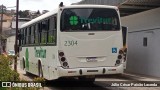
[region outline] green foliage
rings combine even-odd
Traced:
[[[7,58],[9,61],[9,65],[12,65],[15,57],[17,56],[13,55],[15,56],[9,55],[11,56],[7,56]]]
[[[24,82],[28,82],[28,81],[23,79],[21,80],[20,81],[19,75],[16,71],[12,70],[11,71],[10,63],[12,59],[12,62],[15,56],[12,57],[12,56],[5,57],[4,55],[0,55],[0,81],[17,81]],[[0,87],[0,90],[38,90],[41,88],[37,87],[19,87],[5,88]],[[36,78],[32,81],[35,82],[44,83],[45,79],[43,78]]]
[[[21,11],[21,9],[18,13],[21,19],[22,18],[28,18],[29,16],[29,10],[27,10]]]
[[[12,70],[11,69],[9,65],[11,61],[10,62],[11,58],[10,57],[6,57],[2,55],[0,55],[0,81],[18,81],[19,79],[19,75],[16,71]]]
[[[41,77],[37,77],[33,79],[33,81],[38,82],[45,82],[45,79]]]
[[[49,35],[48,40],[49,43],[51,43],[55,42],[55,36],[53,36]]]

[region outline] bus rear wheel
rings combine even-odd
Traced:
[[[24,71],[26,75],[27,75],[31,74],[27,71],[26,72],[25,60],[23,59],[22,63],[23,67],[22,68]]]
[[[38,68],[38,75],[39,77],[43,77],[43,72],[41,63],[39,61]]]

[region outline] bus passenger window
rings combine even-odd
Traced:
[[[32,26],[31,29],[31,44],[34,44],[34,34],[35,36],[34,32],[35,33],[34,29],[35,31],[34,26]]]
[[[39,42],[39,33],[38,28],[38,24],[36,24],[35,27],[35,44],[38,44]]]
[[[40,32],[41,34],[41,43],[44,44],[46,43],[47,37],[46,39],[47,33],[47,25],[46,20],[42,22],[42,32]]]
[[[24,33],[25,31],[24,38],[24,45],[28,44],[27,43],[27,28],[25,28]]]
[[[29,27],[28,30],[29,34],[28,35],[28,44],[31,44],[31,27]]]
[[[56,16],[54,16],[50,18],[49,21],[49,26],[48,37],[47,35],[48,39],[47,43],[50,43],[56,45],[56,26],[57,24],[56,19],[57,21]]]

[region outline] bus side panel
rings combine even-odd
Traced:
[[[27,58],[25,60],[25,65],[26,69],[25,69],[26,71],[31,73],[35,75],[38,75],[38,61],[42,62],[41,63],[42,68],[43,72],[43,74],[44,78],[49,79],[54,79],[58,77],[57,74],[56,68],[58,64],[56,63],[58,63],[57,59],[58,61],[58,57],[57,55],[58,51],[56,46],[36,46],[32,47],[23,47],[21,52],[20,53],[21,62],[20,65],[21,63],[21,68],[24,68],[22,67],[23,63],[22,64],[23,57]]]

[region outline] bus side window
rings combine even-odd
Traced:
[[[29,32],[28,37],[28,44],[31,44],[31,25],[28,29],[28,34]]]
[[[42,22],[38,23],[38,27],[39,39],[38,37],[39,41],[38,39],[39,43],[41,43],[41,39],[42,31],[42,23],[40,23]]]
[[[38,44],[39,42],[39,33],[38,28],[38,24],[35,24],[34,28],[35,26],[35,44]]]
[[[24,29],[21,30],[21,35],[22,45],[24,45],[24,40],[25,42],[24,37]]]
[[[30,35],[29,31],[29,27],[27,27],[26,33],[27,31],[26,36],[26,43],[28,46],[29,42],[29,35]]]
[[[54,29],[57,29],[57,18],[58,17],[54,16]]]
[[[42,33],[41,38],[41,43],[46,44],[47,43],[47,39],[48,27],[48,20],[44,20],[43,22],[42,20],[42,30],[41,35]]]
[[[24,33],[25,31],[24,40],[24,45],[28,44],[27,43],[27,28],[25,28]]]
[[[36,26],[35,23],[33,26],[33,39],[34,37],[33,42],[35,44],[36,33],[35,35]]]
[[[35,33],[34,29],[35,31],[34,26],[35,25],[31,26],[31,44],[34,44],[34,38]]]
[[[48,38],[48,43],[50,43],[56,45],[56,32],[57,28],[56,30],[57,26],[56,27],[57,23],[57,21],[56,23],[57,19],[56,16],[52,16],[49,21],[49,25]]]

